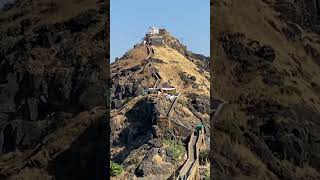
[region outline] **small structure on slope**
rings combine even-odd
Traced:
[[[145,93],[152,94],[166,95],[176,96],[177,92],[176,93],[176,89],[175,87],[171,87],[169,88],[165,87],[163,88],[149,88],[144,90]]]
[[[206,148],[205,139],[204,125],[201,123],[196,126],[196,131],[200,137],[201,141],[199,149],[200,147],[200,149],[204,149]]]
[[[164,41],[163,36],[151,36],[150,39],[150,45],[156,45],[154,46],[161,45],[159,46],[164,45]]]

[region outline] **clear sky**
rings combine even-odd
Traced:
[[[187,45],[188,50],[208,56],[210,53],[210,0],[135,0],[137,1],[129,0],[110,0],[110,57],[110,61],[113,62],[116,57],[120,57],[127,51],[132,48],[134,44],[141,41],[150,26],[154,25],[158,27],[167,29],[170,33]]]

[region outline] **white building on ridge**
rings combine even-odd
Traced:
[[[164,43],[164,37],[159,34],[162,32],[164,32],[164,29],[160,29],[155,27],[156,26],[151,26],[153,27],[150,27],[148,32],[147,32],[145,37],[142,42],[145,46],[145,44],[154,45],[160,45],[160,46],[164,45],[165,41]]]
[[[159,34],[159,29],[154,26],[153,26],[149,28],[149,30],[148,34],[153,35]]]

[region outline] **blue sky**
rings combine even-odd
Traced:
[[[208,56],[210,53],[210,0],[139,0],[135,1],[131,0],[110,0],[110,57],[110,61],[113,62],[116,57],[120,57],[127,51],[132,48],[134,44],[141,41],[150,26],[154,25],[158,27],[165,28],[173,35],[187,45],[188,50]]]

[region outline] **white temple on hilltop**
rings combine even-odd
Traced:
[[[148,34],[153,35],[159,34],[159,28],[157,28],[154,26],[153,26],[149,28],[149,30]]]
[[[157,28],[155,26],[151,26],[153,27],[150,27],[148,32],[147,32],[145,37],[143,38],[143,42],[141,43],[145,44],[154,45],[159,45],[161,46],[165,44],[163,36],[162,37],[161,32],[163,32],[166,30]]]

